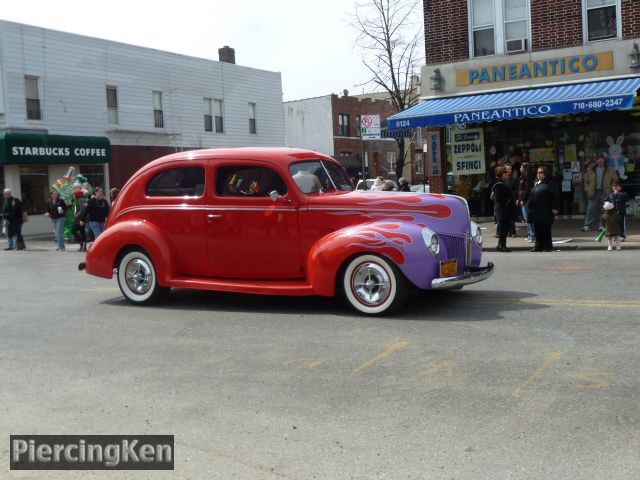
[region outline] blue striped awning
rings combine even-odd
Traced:
[[[424,127],[441,126],[457,124],[476,123],[581,113],[586,112],[632,108],[636,91],[640,86],[640,77],[580,83],[506,91],[502,92],[460,96],[427,100],[388,118],[388,127],[390,131]]]

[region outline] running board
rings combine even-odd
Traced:
[[[270,295],[295,296],[308,296],[315,295],[314,291],[311,285],[301,280],[288,281],[286,280],[269,280],[261,281],[240,279],[236,280],[185,277],[178,277],[170,281],[170,287],[179,288],[231,292]]]

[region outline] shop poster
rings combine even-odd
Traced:
[[[537,149],[531,149],[529,152],[529,158],[532,163],[554,163],[554,154],[552,148],[539,148]]]
[[[565,154],[565,162],[569,162],[569,163],[577,161],[576,146],[575,144],[566,144],[564,148]]]
[[[437,177],[442,175],[441,159],[440,134],[438,131],[428,131],[426,135],[425,143],[422,145],[427,147],[424,154],[427,155],[427,173],[429,177]]]
[[[452,175],[485,174],[485,162],[484,139],[483,129],[466,129],[464,130],[456,130],[452,131]]]

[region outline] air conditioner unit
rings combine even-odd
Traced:
[[[519,39],[507,40],[506,45],[506,52],[511,53],[525,51],[527,47],[527,40],[528,39],[524,38]]]

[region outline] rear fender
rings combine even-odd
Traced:
[[[105,278],[112,278],[113,272],[121,253],[127,248],[138,248],[146,251],[151,257],[155,265],[159,285],[167,286],[174,275],[174,271],[171,251],[167,242],[160,229],[146,221],[133,220],[119,222],[105,230],[91,245],[86,258],[86,273]]]
[[[346,261],[356,255],[367,253],[381,255],[394,262],[411,282],[419,286],[425,285],[424,260],[431,256],[427,250],[422,237],[421,228],[415,224],[396,220],[381,220],[340,229],[320,239],[310,250],[307,261],[307,269],[309,281],[317,295],[328,296],[335,295],[337,275]]]

